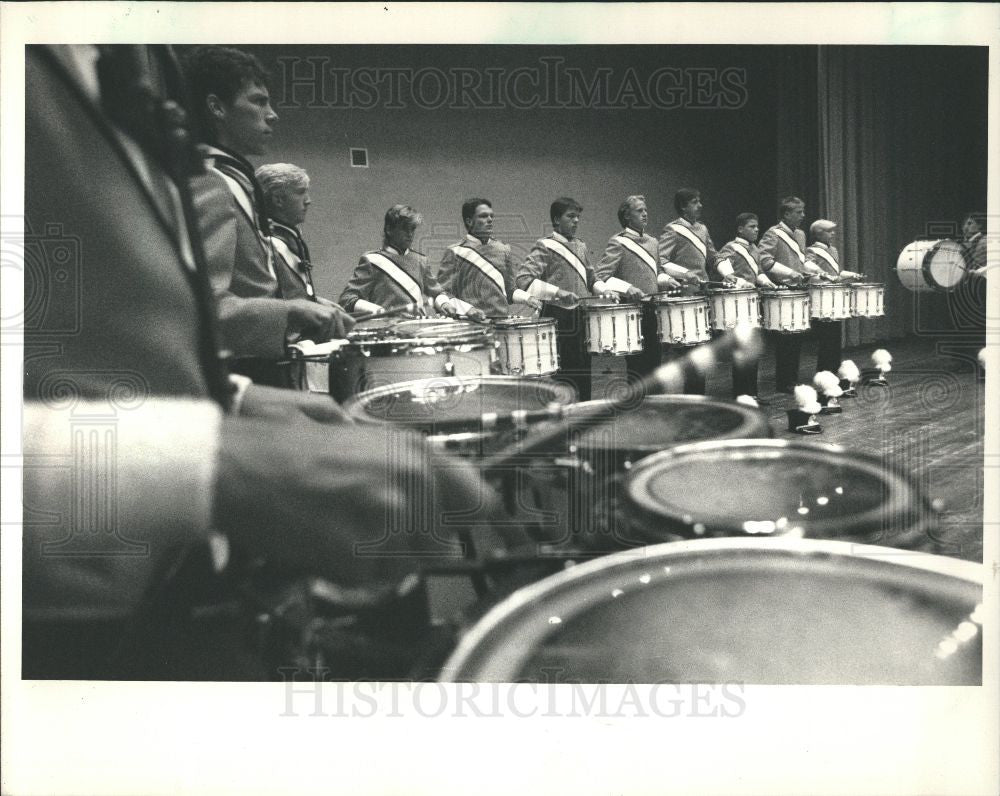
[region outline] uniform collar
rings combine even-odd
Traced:
[[[384,250],[390,253],[395,254],[398,256],[404,256],[409,253],[410,249],[408,247],[404,252],[399,252],[396,248],[389,244],[384,245]]]
[[[485,243],[475,236],[469,233],[465,237],[463,243],[468,244],[474,246],[487,245],[494,240],[491,236]]]
[[[816,247],[829,250],[830,247],[826,244],[820,241],[815,241],[813,245],[815,247]]]
[[[748,248],[753,245],[750,241],[746,239],[741,236],[737,235],[735,241],[743,245]]]
[[[553,230],[551,237],[555,240],[561,243],[566,244],[570,242],[570,240],[557,231]]]
[[[301,231],[295,226],[290,225],[272,218],[271,220],[272,226],[288,231],[297,237],[301,237]]]
[[[781,220],[778,225],[778,226],[782,228],[790,234],[794,236],[794,232],[798,231],[792,228],[783,220]]]
[[[675,223],[679,223],[683,225],[693,229],[697,222],[693,223],[684,217],[680,216]]]
[[[641,233],[626,225],[621,233],[625,236],[637,239],[641,239],[645,237],[645,232]]]

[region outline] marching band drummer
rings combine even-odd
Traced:
[[[596,278],[604,282],[608,288],[622,294],[629,300],[636,300],[659,291],[680,287],[680,283],[660,267],[657,239],[645,233],[648,217],[648,211],[644,195],[627,196],[618,209],[618,219],[624,228],[611,237],[601,261],[595,268]],[[648,302],[642,304],[641,331],[643,338],[643,350],[637,354],[626,356],[625,361],[629,379],[641,378],[652,372],[662,362],[662,347],[659,340],[658,323],[654,306]]]
[[[659,256],[662,268],[667,274],[689,285],[700,285],[709,281],[708,270],[714,266],[717,254],[707,228],[700,220],[703,204],[698,190],[683,187],[675,193],[674,204],[679,216],[665,226],[658,242]],[[685,379],[684,393],[705,395],[705,380],[703,375],[687,372]],[[684,350],[668,349],[669,356],[678,356]]]
[[[739,214],[736,218],[737,233],[735,238],[727,243],[719,250],[715,270],[718,276],[724,281],[733,283],[735,287],[752,286],[768,289],[777,288],[766,272],[773,264],[773,257],[756,246],[759,233],[759,217],[755,214],[747,212]],[[751,364],[741,365],[733,362],[733,397],[748,395],[753,396],[759,405],[767,406],[771,402],[758,396],[758,361],[754,360]]]
[[[474,306],[490,317],[509,317],[511,303],[522,303],[536,309],[541,308],[542,302],[515,286],[516,265],[508,245],[493,237],[494,213],[492,203],[487,199],[476,197],[465,201],[461,207],[462,221],[468,233],[463,240],[448,247],[445,251],[438,273],[438,280],[445,292]]]
[[[399,309],[413,303],[422,309],[429,300],[438,312],[453,317],[465,316],[479,320],[485,320],[484,312],[459,299],[454,298],[444,291],[438,280],[428,269],[425,255],[411,248],[416,229],[422,222],[422,216],[408,205],[395,204],[386,212],[384,220],[384,235],[382,248],[363,254],[340,298],[340,304],[349,311],[370,312]]]
[[[586,244],[576,236],[583,207],[575,200],[568,197],[560,197],[550,205],[550,219],[554,229],[548,236],[537,240],[515,276],[515,283],[532,297],[546,302],[541,315],[557,320],[557,349],[562,374],[575,386],[580,401],[591,400],[591,363],[584,341],[584,327],[576,310],[566,307],[577,302],[580,297],[592,294],[615,300],[618,296],[596,277],[594,270],[589,263]]]
[[[807,262],[805,254],[806,242],[805,235],[799,228],[805,214],[805,202],[796,196],[787,196],[780,201],[778,209],[779,223],[766,230],[760,241],[760,250],[772,259],[770,266],[765,266],[767,274],[772,282],[789,286],[798,286],[808,276],[818,276],[821,272],[816,264]],[[775,375],[776,392],[791,394],[798,383],[802,341],[800,334],[777,334],[775,345],[776,370]]]
[[[814,243],[806,249],[806,261],[817,266],[822,272],[821,277],[829,281],[854,280],[860,279],[861,274],[841,269],[837,249],[832,245],[836,234],[837,223],[826,219],[818,219],[810,225],[810,236]],[[811,324],[817,338],[817,371],[830,371],[836,373],[840,366],[842,358],[842,321],[812,319]]]

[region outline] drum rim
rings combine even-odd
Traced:
[[[922,532],[931,524],[934,513],[930,498],[922,493],[913,479],[900,468],[885,463],[876,457],[853,451],[835,443],[797,441],[777,438],[769,439],[737,439],[709,440],[678,445],[644,458],[631,469],[625,481],[623,495],[628,505],[646,517],[658,518],[662,521],[675,521],[680,519],[665,512],[661,506],[654,505],[645,494],[637,495],[638,483],[662,462],[682,460],[686,457],[715,452],[730,452],[736,449],[755,449],[804,453],[813,457],[826,458],[832,455],[842,457],[846,464],[861,464],[860,469],[882,476],[884,485],[897,488],[890,490],[886,502],[853,516],[846,537],[865,532],[864,528],[875,527],[878,519],[887,515],[893,517],[901,516],[908,506],[898,486],[903,485],[912,496],[914,502],[923,504],[926,511],[893,538],[908,538]],[[843,525],[843,521],[830,519],[813,525],[816,533],[822,533],[826,527],[835,523]],[[743,535],[742,530],[727,527],[725,530],[739,536]]]
[[[755,287],[750,287],[748,288],[707,288],[706,291],[709,295],[717,295],[722,296],[727,295],[742,294],[757,293],[758,289]]]
[[[772,289],[762,288],[757,291],[764,297],[779,297],[777,298],[787,297],[804,298],[808,299],[809,295],[808,288],[790,289]]]
[[[596,296],[584,296],[579,299],[580,307],[587,310],[611,308],[631,308],[638,309],[642,305],[637,301],[617,301]]]
[[[539,328],[545,326],[555,327],[556,323],[555,319],[551,318],[534,318],[523,316],[508,316],[506,317],[499,317],[490,319],[495,329],[500,329]]]
[[[708,302],[708,297],[703,295],[691,295],[687,296],[681,295],[664,295],[661,293],[650,294],[650,300],[656,305],[675,303],[677,304],[684,303]]]
[[[561,386],[559,382],[541,377],[529,379],[514,376],[496,375],[487,376],[440,376],[396,382],[360,392],[350,397],[343,405],[345,413],[357,421],[376,424],[381,424],[406,428],[412,424],[374,417],[363,411],[371,400],[426,385],[457,386],[464,383],[474,382],[478,384],[507,384],[536,389],[540,386],[544,388],[551,386],[553,395],[550,403],[559,403],[559,394]],[[571,403],[573,396],[566,396],[567,400],[563,405]]]
[[[660,543],[641,548],[622,551],[581,563],[521,588],[493,607],[465,633],[442,668],[439,682],[462,682],[483,669],[484,662],[496,659],[497,653],[505,648],[505,640],[511,637],[510,628],[521,623],[547,599],[563,592],[586,587],[590,583],[636,566],[651,567],[687,557],[751,553],[770,553],[791,558],[797,556],[810,558],[823,557],[856,560],[909,570],[918,570],[983,588],[985,580],[984,565],[940,555],[908,551],[877,545],[861,545],[851,541],[781,537],[763,538],[725,537]],[[535,645],[525,649],[518,666],[539,647]]]
[[[488,340],[492,334],[492,328],[466,321],[443,318],[427,318],[425,319],[410,319],[399,321],[390,328],[397,330],[409,324],[421,324],[431,327],[435,324],[440,324],[444,327],[454,325],[454,332],[441,335],[427,335],[426,337],[407,333],[405,328],[395,334],[394,339],[403,342],[416,341],[430,345],[437,345],[460,344],[471,341]],[[415,330],[419,331],[421,327],[416,325]]]
[[[714,406],[728,408],[737,407],[737,412],[742,413],[745,420],[744,427],[749,427],[751,418],[758,416],[769,430],[770,424],[763,412],[756,408],[736,402],[703,395],[670,394],[668,395],[646,395],[636,409],[648,402],[665,406],[675,406],[679,404]],[[597,451],[604,452],[612,450],[627,452],[645,452],[649,449],[639,446],[613,449],[603,446],[589,445],[578,440],[573,443],[575,453],[584,453]],[[607,402],[600,400],[593,400],[585,402],[570,403],[564,411],[566,416],[573,416],[575,407],[585,407]],[[663,443],[659,442],[657,448],[643,457],[642,461],[663,451]],[[693,444],[687,442],[670,445],[669,449],[682,445]],[[718,440],[710,439],[701,441],[713,442]],[[634,466],[639,467],[637,462]]]

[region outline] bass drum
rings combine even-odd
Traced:
[[[783,539],[713,539],[660,544],[637,551],[626,551],[581,564],[520,589],[487,613],[463,638],[439,675],[444,682],[645,683],[734,683],[796,685],[982,685],[982,565],[938,556],[901,556],[897,550],[825,540]]]
[[[938,515],[908,474],[887,468],[877,459],[846,450],[838,445],[770,439],[714,441],[681,446],[648,458],[632,469],[625,487],[629,534],[634,544],[704,537],[733,536],[785,536],[843,540],[864,544],[878,544],[907,549],[931,549]]]
[[[897,260],[896,271],[902,285],[913,292],[949,292],[954,290],[966,279],[967,271],[965,251],[959,242],[947,240],[920,240],[912,242],[902,250]]]

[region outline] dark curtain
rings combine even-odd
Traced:
[[[838,246],[843,265],[886,285],[886,318],[851,320],[844,325],[847,346],[911,334],[935,335],[951,329],[944,294],[915,294],[902,287],[893,270],[899,252],[916,238],[958,237],[962,213],[986,207],[986,132],[987,48],[961,47],[868,47],[826,46],[816,48],[819,189],[817,215],[839,222]]]

